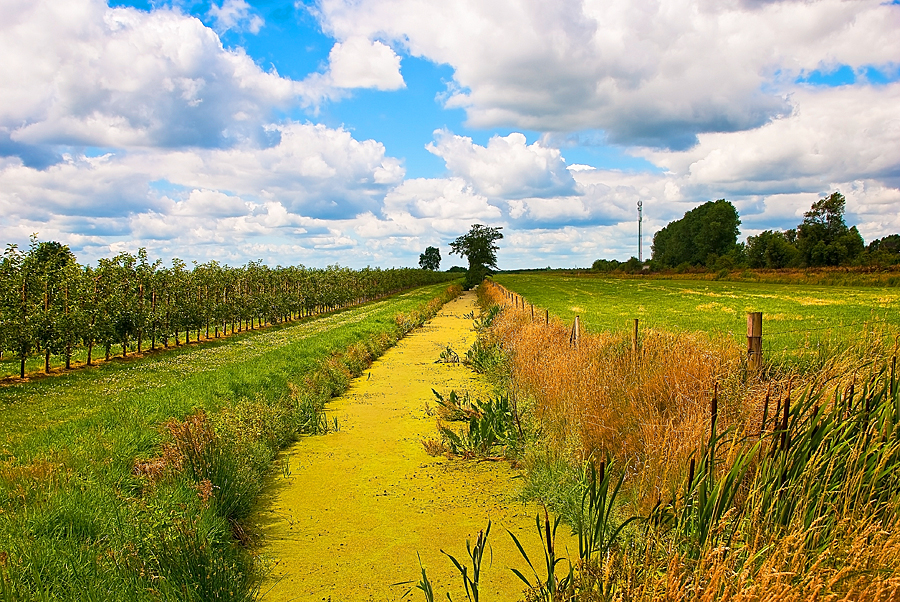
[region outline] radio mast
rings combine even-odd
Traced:
[[[639,200],[637,203],[638,215],[638,258],[641,263],[643,263],[642,256],[642,201]]]

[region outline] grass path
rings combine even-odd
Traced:
[[[256,522],[265,543],[260,552],[272,565],[271,574],[262,588],[264,602],[288,600],[399,600],[412,585],[394,586],[390,584],[419,579],[418,552],[440,599],[448,590],[455,599],[466,599],[459,575],[441,549],[466,560],[465,540],[474,540],[490,518],[493,522],[490,538],[494,562],[484,555],[482,599],[518,600],[524,587],[507,567],[527,568],[504,529],[510,529],[520,538],[534,561],[543,561],[533,521],[538,508],[514,501],[517,473],[504,463],[467,461],[427,456],[420,440],[435,436],[435,419],[426,413],[426,402],[433,406],[431,388],[445,393],[453,388],[483,395],[490,394],[485,382],[464,366],[435,363],[446,344],[461,354],[474,342],[472,320],[462,317],[475,309],[475,294],[468,293],[444,306],[438,316],[402,340],[372,365],[370,372],[352,384],[348,392],[328,405],[327,412],[338,420],[340,432],[303,439],[290,448],[285,457],[286,469],[276,476],[261,500]],[[415,591],[410,598],[420,600],[422,593]]]

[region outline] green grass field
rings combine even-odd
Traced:
[[[163,424],[203,409],[220,431],[247,437],[247,441],[223,441],[226,458],[202,458],[205,463],[228,465],[220,484],[213,479],[212,497],[226,496],[225,490],[246,487],[251,497],[260,473],[266,471],[273,452],[266,433],[247,433],[262,418],[293,410],[289,382],[303,389],[306,377],[325,370],[324,380],[347,378],[325,364],[328,359],[356,344],[373,341],[383,334],[397,338],[396,314],[418,310],[448,287],[444,284],[417,289],[383,300],[303,322],[277,326],[195,346],[184,347],[138,359],[112,361],[92,368],[0,387],[0,545],[0,599],[245,599],[253,590],[248,552],[234,545],[237,511],[209,510],[209,495],[198,495],[199,468],[192,465],[194,479],[178,477],[151,483],[135,470],[136,461],[158,457],[169,433]]]
[[[896,288],[824,286],[761,283],[617,278],[547,274],[497,274],[495,281],[522,296],[542,312],[544,308],[569,323],[579,314],[584,328],[590,331],[619,331],[633,328],[633,319],[639,319],[641,327],[674,330],[703,331],[714,337],[728,336],[743,344],[746,340],[746,314],[758,310],[764,313],[763,338],[765,352],[771,357],[794,357],[807,351],[829,347],[840,341],[874,332],[896,333],[900,328],[900,292]]]

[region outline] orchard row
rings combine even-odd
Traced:
[[[58,356],[69,369],[76,348],[86,352],[86,364],[92,364],[95,348],[100,348],[108,359],[114,346],[121,347],[121,355],[182,343],[200,339],[202,333],[208,338],[259,326],[296,319],[372,300],[412,287],[450,280],[456,275],[410,268],[356,270],[335,266],[320,269],[301,266],[272,268],[255,261],[240,267],[230,267],[214,261],[189,266],[177,258],[167,267],[158,260],[151,262],[142,248],[135,256],[127,252],[99,261],[96,267],[79,265],[66,245],[34,240],[26,252],[10,244],[0,260],[0,357],[16,356],[20,363],[20,376],[24,378],[26,358],[38,354],[44,354],[44,370],[49,372],[51,355]]]

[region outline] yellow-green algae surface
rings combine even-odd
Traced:
[[[463,315],[476,309],[473,292],[448,303],[434,319],[399,342],[326,409],[330,418],[338,418],[339,432],[300,440],[283,455],[284,467],[262,496],[255,520],[262,537],[260,553],[272,568],[261,589],[263,601],[399,600],[420,577],[417,551],[439,598],[447,591],[456,599],[465,599],[461,578],[441,549],[467,561],[465,539],[474,540],[490,519],[493,524],[489,541],[492,553],[486,553],[482,569],[482,599],[520,600],[524,586],[508,568],[513,566],[528,574],[527,567],[505,529],[514,532],[538,567],[544,564],[534,520],[538,507],[515,501],[518,473],[503,462],[481,462],[428,456],[421,440],[436,436],[435,418],[427,414],[427,403],[434,407],[432,388],[445,393],[452,389],[486,397],[491,391],[481,378],[464,366],[436,363],[447,344],[461,354],[475,339],[472,322]],[[418,590],[409,595],[416,600],[423,596]]]

